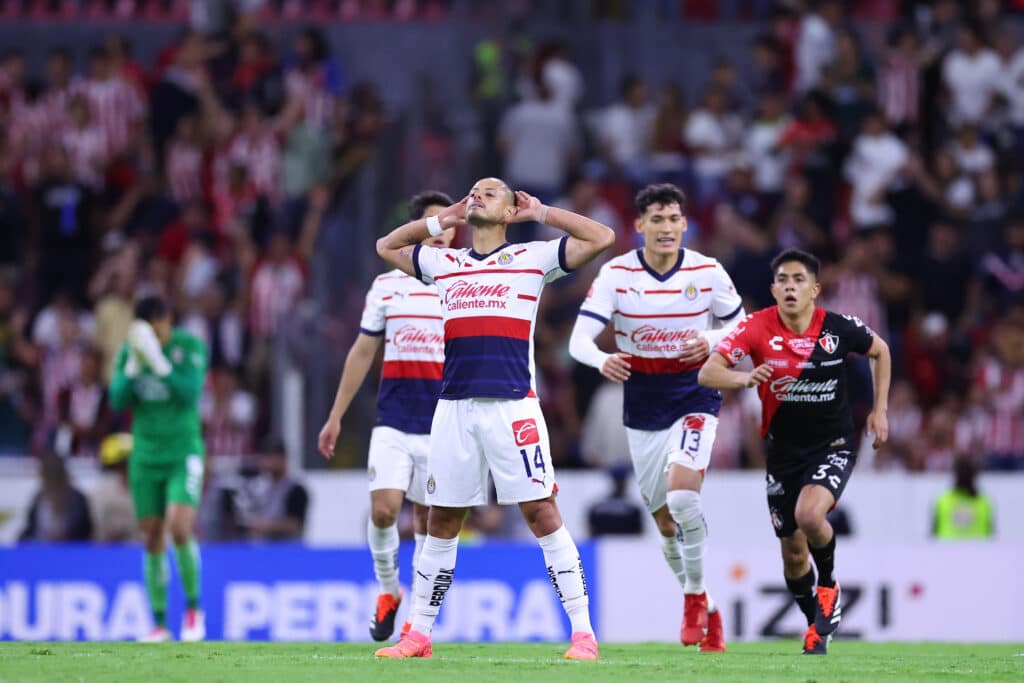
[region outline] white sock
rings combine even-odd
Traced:
[[[397,557],[399,546],[399,536],[396,523],[382,529],[375,526],[371,518],[367,524],[367,535],[369,547],[373,558],[375,576],[379,584],[381,593],[390,593],[397,597],[400,591],[399,584]]]
[[[445,596],[452,583],[457,556],[458,538],[448,539],[437,538],[428,534],[424,540],[422,550],[415,567],[411,621],[411,629],[429,635]]]
[[[411,586],[409,607],[405,621],[411,622],[412,617],[415,613],[416,599],[415,584],[416,570],[419,565],[419,560],[427,534],[422,534],[414,533],[414,554],[412,559]]]
[[[538,538],[543,554],[549,577],[571,622],[572,633],[582,632],[593,633],[589,612],[589,599],[584,571],[578,550],[568,530],[563,526],[556,531],[548,535]]]
[[[675,535],[668,537],[660,536],[662,543],[662,550],[666,561],[682,587],[686,587],[686,574],[684,566],[680,540]]]
[[[703,563],[704,545],[707,532],[699,493],[691,490],[673,490],[667,492],[667,499],[670,512],[680,530],[683,561],[686,574],[686,582],[683,593],[699,594],[705,592],[703,577]]]

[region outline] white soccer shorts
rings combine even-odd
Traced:
[[[675,464],[703,473],[708,467],[718,424],[718,418],[709,414],[694,413],[683,416],[666,429],[654,431],[641,430],[626,428],[627,437],[635,474],[643,499],[652,513],[666,505],[668,465]]]
[[[460,508],[487,504],[489,471],[493,480],[499,504],[511,504],[547,498],[552,495],[555,477],[551,459],[548,433],[538,400],[534,398],[514,399],[469,398],[457,400],[439,400],[433,418],[428,462],[427,501],[432,506]]]
[[[368,470],[369,490],[393,489],[405,491],[406,498],[415,503],[426,505],[427,473],[427,461],[429,449],[429,434],[409,434],[387,426],[379,426],[372,429],[368,457]]]

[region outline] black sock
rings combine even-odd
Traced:
[[[830,588],[835,585],[834,574],[834,560],[836,544],[835,534],[833,533],[832,537],[826,545],[818,547],[809,544],[809,549],[818,571],[818,585]]]
[[[795,579],[786,578],[786,584],[794,599],[799,608],[806,618],[809,626],[814,622],[817,606],[815,591],[815,572],[813,566],[805,575],[799,578]]]

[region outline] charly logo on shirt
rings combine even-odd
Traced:
[[[832,354],[837,350],[839,343],[839,338],[830,332],[827,331],[819,338],[818,342],[822,349],[828,354]]]
[[[697,288],[691,281],[688,285],[684,291],[685,296],[687,300],[692,301],[696,299],[699,293]]]
[[[513,262],[514,257],[511,253],[504,252],[498,256],[497,261],[498,265],[506,266]]]

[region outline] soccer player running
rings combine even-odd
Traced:
[[[697,371],[710,352],[742,318],[742,303],[727,273],[717,261],[680,245],[687,227],[685,194],[672,184],[657,184],[642,189],[635,197],[636,229],[644,238],[644,247],[615,258],[603,266],[580,310],[570,341],[570,352],[577,361],[597,368],[606,379],[624,383],[624,419],[634,471],[644,499],[657,524],[666,560],[684,591],[684,618],[679,639],[684,645],[699,645],[702,652],[722,652],[725,648],[721,616],[706,592],[703,576],[703,560],[706,530],[700,495],[716,432],[722,394],[697,384]],[[594,341],[610,320],[614,325],[617,354],[604,353]]]
[[[396,269],[376,277],[367,295],[358,335],[348,353],[332,409],[318,439],[319,451],[328,459],[332,458],[344,415],[367,374],[383,342],[385,350],[377,404],[377,415],[369,446],[368,467],[371,512],[366,531],[380,592],[369,634],[378,642],[392,637],[396,614],[402,599],[397,562],[399,538],[396,522],[404,497],[413,502],[415,545],[412,565],[415,570],[427,531],[426,483],[430,426],[440,389],[444,360],[443,328],[438,289]],[[438,192],[424,192],[410,199],[410,220],[435,216],[453,203],[449,196]],[[456,233],[454,227],[422,242],[432,247],[447,248]],[[407,621],[402,632],[409,630]]]
[[[200,557],[193,530],[204,474],[204,451],[198,405],[207,368],[207,349],[201,340],[173,327],[172,315],[162,299],[148,296],[136,304],[129,336],[117,354],[109,398],[115,409],[132,409],[133,454],[129,460],[129,480],[135,512],[145,543],[144,579],[156,628],[142,640],[150,643],[172,640],[166,622],[168,576],[165,540],[168,527],[187,603],[180,635],[182,641],[199,641],[205,639],[205,620],[200,604]]]
[[[578,550],[563,522],[554,498],[555,484],[547,431],[534,385],[533,335],[539,297],[544,285],[589,262],[614,243],[613,230],[574,212],[547,206],[525,192],[514,192],[498,178],[479,179],[466,197],[434,217],[413,221],[397,228],[377,243],[377,254],[403,271],[439,288],[444,323],[445,361],[441,393],[431,427],[427,489],[429,506],[428,532],[416,570],[411,630],[394,645],[375,652],[380,657],[431,657],[431,630],[454,574],[459,533],[468,507],[487,503],[487,474],[491,474],[500,504],[518,504],[529,527],[540,543],[549,577],[572,623],[572,643],[565,658],[597,660],[598,646],[591,627],[586,582]],[[506,239],[507,224],[537,220],[568,232],[559,240],[511,244]],[[472,249],[440,249],[420,244],[429,236],[467,221],[472,227]]]
[[[841,620],[841,588],[834,575],[836,539],[826,514],[838,501],[856,464],[853,420],[846,394],[846,355],[852,352],[869,356],[874,388],[874,406],[866,421],[867,432],[874,435],[874,448],[885,442],[889,433],[886,414],[892,361],[887,343],[855,317],[839,314],[814,306],[820,290],[818,259],[800,250],[787,250],[774,259],[771,291],[778,305],[751,314],[718,345],[699,373],[700,384],[719,389],[757,387],[762,403],[762,435],[766,442],[767,496],[771,521],[781,544],[786,584],[810,624],[804,635],[804,654],[827,654],[827,644]],[[756,366],[750,373],[729,369],[748,354]],[[809,554],[814,560],[818,576],[808,560]]]

